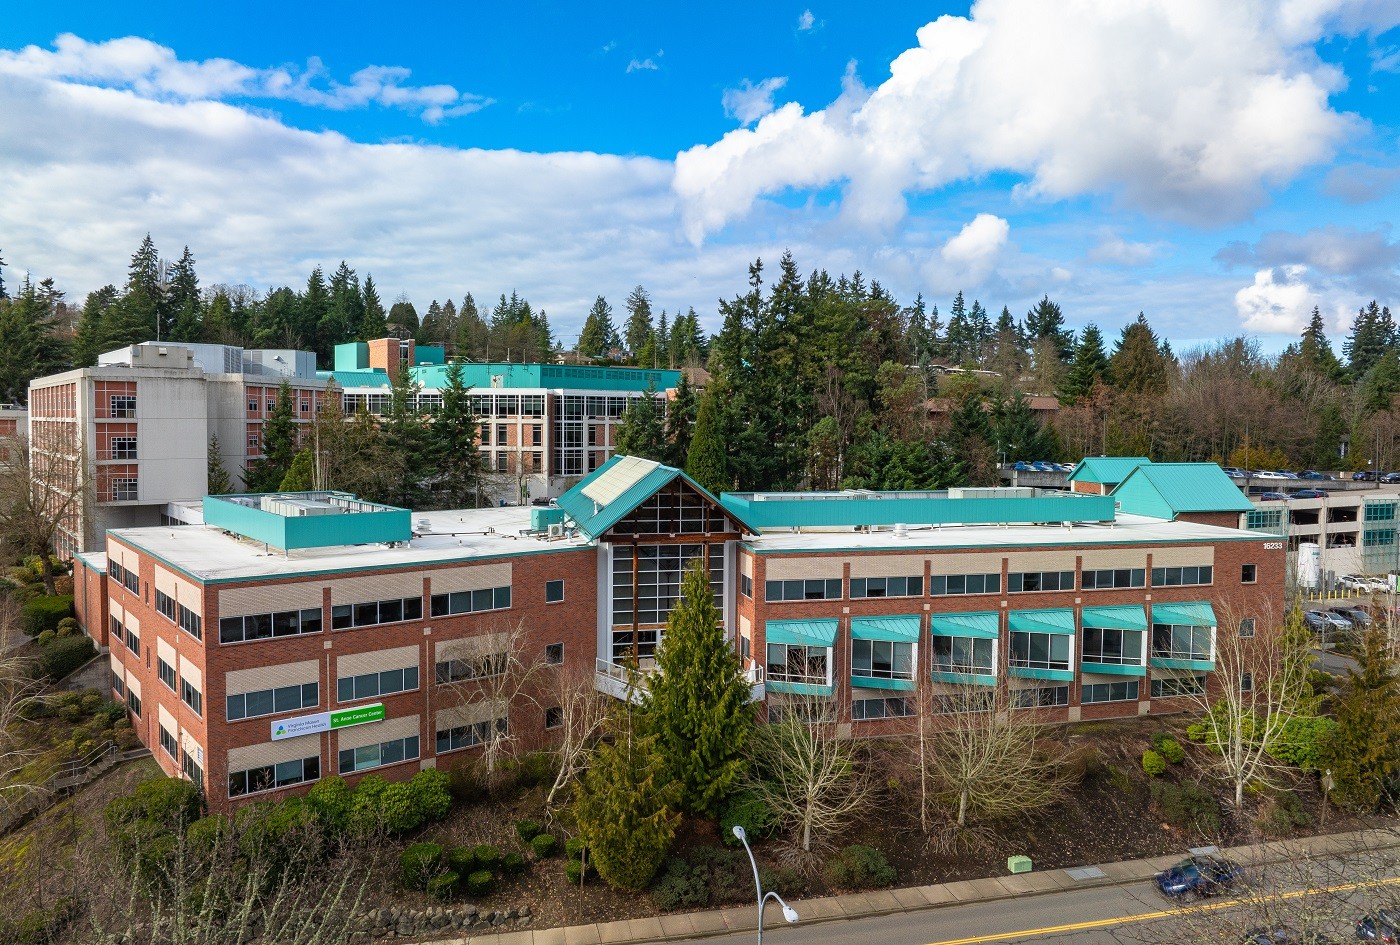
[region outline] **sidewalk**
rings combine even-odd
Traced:
[[[1177,862],[1185,853],[1170,856],[1003,876],[917,887],[875,891],[792,901],[805,925],[835,920],[854,919],[963,904],[1054,893],[1066,890],[1142,882]],[[489,933],[432,942],[442,945],[632,945],[757,930],[757,908],[752,904],[740,907],[574,926]],[[1244,866],[1261,865],[1299,856],[1326,856],[1355,850],[1400,848],[1400,831],[1368,830],[1225,848],[1221,853]],[[782,919],[776,911],[769,924]]]

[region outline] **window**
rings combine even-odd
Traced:
[[[542,425],[537,424],[531,426],[531,446],[542,446]]]
[[[411,597],[353,604],[332,605],[331,614],[331,629],[335,630],[423,619],[422,597]]]
[[[490,738],[492,725],[500,736],[507,733],[507,718],[498,718],[493,721],[484,721],[437,731],[435,749],[438,754],[461,749],[475,747],[484,743]]]
[[[1150,692],[1152,698],[1169,698],[1183,696],[1203,695],[1205,691],[1205,680],[1204,676],[1155,678],[1151,681]]]
[[[175,669],[157,655],[158,675],[161,681],[173,692],[177,691],[177,678]]]
[[[1001,588],[1001,573],[955,575],[931,575],[930,580],[930,593],[935,596],[948,595],[999,593]]]
[[[110,459],[137,460],[137,439],[133,436],[123,436],[121,437],[111,437],[110,442]]]
[[[126,702],[132,714],[138,718],[141,716],[141,701],[135,690],[129,688],[126,695]]]
[[[506,446],[508,443],[508,426],[505,424],[498,424],[496,427],[496,434],[495,441],[497,446]]]
[[[228,773],[228,797],[235,797],[267,791],[291,785],[318,780],[320,775],[320,759],[318,755],[304,758]]]
[[[181,604],[177,605],[178,617],[178,623],[181,628],[197,639],[202,639],[202,619],[200,615]]]
[[[982,675],[994,675],[994,640],[970,637],[953,637],[937,636],[932,638],[932,658],[934,671]]]
[[[1017,631],[1011,634],[1011,666],[1036,669],[1065,670],[1069,669],[1071,635]]]
[[[250,450],[256,451],[259,447],[259,438],[255,435],[249,435],[247,438],[247,445]]]
[[[1174,586],[1205,585],[1213,583],[1213,566],[1186,566],[1179,567],[1153,568],[1153,587]]]
[[[544,717],[544,726],[546,730],[556,729],[562,727],[563,723],[563,712],[561,707],[550,707],[545,710]]]
[[[174,623],[176,619],[176,604],[174,600],[158,589],[155,594],[156,606],[159,613]]]
[[[1145,631],[1108,628],[1095,628],[1085,627],[1082,632],[1082,660],[1087,663],[1144,666],[1143,654]]]
[[[311,412],[310,402],[306,400],[302,400],[300,403],[300,413],[304,415]]]
[[[338,760],[339,773],[344,774],[398,763],[419,758],[419,737],[415,735],[399,739],[395,739],[364,747],[340,750]]]
[[[1241,672],[1239,685],[1241,693],[1248,693],[1252,691],[1253,685],[1252,672]]]
[[[337,681],[337,700],[342,703],[397,693],[416,690],[419,686],[419,667],[415,665],[398,669],[367,673],[358,675],[339,677]]]
[[[1152,655],[1159,658],[1194,660],[1211,660],[1212,628],[1177,625],[1153,624]]]
[[[270,415],[276,408],[276,401],[273,399],[268,399],[266,402],[266,410]]]
[[[1128,681],[1083,685],[1081,695],[1081,703],[1085,704],[1130,701],[1136,701],[1139,697],[1139,682],[1135,680]]]
[[[225,644],[307,633],[319,633],[322,629],[322,612],[320,608],[311,608],[303,610],[220,618],[220,642]]]
[[[111,639],[120,642],[125,641],[125,631],[123,626],[119,620],[115,615],[109,615],[109,635]]]
[[[319,683],[303,684],[255,691],[227,696],[226,718],[229,722],[315,707],[319,704]]]
[[[906,577],[851,578],[851,598],[862,598],[923,596],[923,576],[910,576]]]
[[[248,400],[248,411],[256,413],[259,407],[259,401],[255,400]]]
[[[1075,586],[1073,571],[1051,571],[1049,572],[1013,572],[1008,575],[1008,592],[1023,592],[1073,590]]]
[[[511,607],[511,586],[505,586],[471,591],[454,592],[447,594],[434,594],[431,598],[431,616],[436,617],[504,609]]]
[[[769,643],[767,647],[767,677],[770,681],[822,685],[830,685],[830,658],[831,648],[823,647]]]
[[[1239,623],[1238,634],[1241,638],[1253,637],[1255,630],[1255,618],[1242,618]]]
[[[889,698],[863,699],[852,700],[852,721],[874,720],[886,718],[910,717],[915,713],[912,700],[901,697],[891,697]]]
[[[111,418],[132,419],[136,417],[136,397],[132,395],[112,395],[109,402]]]
[[[1253,564],[1245,564],[1241,566],[1241,583],[1250,584],[1257,582],[1257,565]]]
[[[545,648],[545,662],[549,665],[561,665],[564,661],[564,643],[549,644]]]
[[[739,583],[740,593],[745,597],[752,599],[753,595],[753,581],[752,576],[741,574],[739,578]]]
[[[114,668],[111,672],[111,689],[119,695],[123,695],[125,691],[124,677],[117,671]]]
[[[659,642],[661,631],[678,599],[685,569],[696,557],[708,563],[711,589],[717,606],[723,606],[724,554],[721,545],[681,544],[677,545],[639,545],[635,547],[636,597],[634,601],[633,549],[620,547],[613,555],[612,574],[612,659],[619,662],[634,657],[642,661],[652,657]],[[702,531],[703,527],[682,524],[689,534]],[[654,526],[659,531],[671,531],[672,527],[669,517],[665,528]],[[635,615],[639,630],[634,637],[632,623]]]
[[[202,715],[202,693],[191,685],[188,681],[182,678],[180,681],[180,691],[182,701],[194,711],[196,715]]]
[[[837,578],[825,579],[785,580],[775,581],[771,580],[766,582],[766,600],[770,602],[834,599],[840,599],[842,595],[842,578]]]
[[[475,655],[462,659],[449,659],[435,663],[435,676],[437,684],[444,684],[473,679],[482,678],[503,674],[506,670],[509,654],[503,653]]]
[[[130,569],[124,569],[122,577],[122,582],[124,587],[133,594],[139,594],[140,590],[140,582],[138,573]]]
[[[187,752],[182,751],[182,770],[189,779],[198,786],[202,788],[203,782],[203,772],[201,767],[197,762],[195,758]]]
[[[545,597],[546,603],[560,602],[564,600],[564,580],[552,580],[545,583]]]
[[[852,676],[883,679],[913,679],[913,643],[904,642],[858,640],[853,640]]]
[[[159,730],[159,744],[163,751],[173,760],[178,760],[177,743],[175,737],[162,726],[158,726]]]
[[[495,454],[495,471],[503,473],[509,471],[509,462],[510,454],[504,450]]]
[[[1085,570],[1082,575],[1082,589],[1086,590],[1101,589],[1140,588],[1145,586],[1145,569],[1103,569],[1101,570]]]
[[[125,636],[125,643],[129,650],[135,655],[139,656],[141,651],[139,635],[133,628],[127,626]]]
[[[111,501],[136,501],[138,497],[138,480],[134,477],[124,477],[111,479]]]
[[[1050,686],[1015,690],[1012,692],[1014,708],[1042,708],[1068,706],[1069,686]]]

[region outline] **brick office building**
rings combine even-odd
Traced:
[[[625,665],[650,670],[687,563],[700,556],[757,701],[774,705],[799,697],[822,700],[855,735],[884,734],[917,708],[917,691],[951,694],[1005,682],[1019,705],[1055,722],[1176,711],[1216,670],[1216,637],[1276,621],[1283,599],[1284,552],[1275,536],[1188,520],[1201,512],[1171,507],[1171,497],[1209,493],[1219,468],[1185,464],[1122,498],[1004,489],[930,493],[708,494],[674,468],[617,456],[561,497],[557,509],[504,508],[416,514],[331,494],[206,498],[204,527],[119,529],[108,534],[106,554],[84,555],[76,582],[82,623],[110,652],[114,695],[129,702],[137,729],[167,772],[201,779],[213,807],[296,789],[324,774],[376,771],[393,778],[471,754],[485,726],[502,725],[527,744],[547,739],[552,714],[546,687],[534,701],[502,706],[464,699],[493,663],[454,666],[454,645],[495,640],[507,627],[521,627],[527,648],[565,671],[592,669],[598,689],[625,698]]]

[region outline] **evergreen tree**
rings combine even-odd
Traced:
[[[682,371],[674,396],[667,405],[665,439],[667,446],[667,464],[680,469],[685,468],[697,415],[697,402],[694,388],[690,385],[687,373]]]
[[[993,485],[997,480],[996,459],[993,444],[993,435],[983,395],[975,389],[964,394],[951,414],[947,439],[951,453],[959,458],[967,479],[967,484],[978,486]]]
[[[704,390],[700,398],[697,416],[684,466],[685,472],[705,489],[716,495],[733,487],[732,479],[728,472],[726,453],[722,437],[720,411],[717,402],[717,389],[712,385]]]
[[[314,467],[315,463],[312,451],[308,449],[301,449],[296,453],[288,470],[278,487],[278,492],[307,492],[314,490]]]
[[[1165,351],[1141,311],[1136,320],[1125,326],[1112,356],[1109,360],[1108,377],[1117,390],[1134,397],[1158,394],[1165,390],[1169,382],[1171,361],[1169,351]]]
[[[651,338],[653,334],[651,299],[645,288],[638,284],[626,298],[628,318],[625,328],[624,341],[628,352],[634,359]]]
[[[1097,326],[1091,323],[1084,328],[1076,345],[1071,365],[1058,396],[1062,404],[1070,405],[1089,396],[1096,383],[1104,380],[1108,372],[1109,360],[1104,348],[1103,337]]]
[[[352,340],[358,336],[365,318],[363,299],[357,274],[343,259],[329,282],[327,308],[318,325],[319,343],[332,357],[336,345]]]
[[[1334,799],[1349,807],[1366,811],[1375,810],[1385,798],[1393,793],[1396,775],[1400,772],[1400,682],[1396,679],[1394,662],[1388,651],[1388,638],[1384,623],[1378,619],[1363,633],[1361,653],[1357,656],[1358,668],[1349,672],[1348,680],[1333,706],[1337,725],[1336,735],[1328,747],[1328,766],[1335,780]]]
[[[677,365],[670,360],[670,343],[671,329],[667,312],[663,309],[659,318],[657,327],[654,337],[654,355],[656,366],[674,369]]]
[[[1353,322],[1352,331],[1343,346],[1352,374],[1356,378],[1361,378],[1382,358],[1386,351],[1397,344],[1396,328],[1387,308],[1383,311],[1373,299],[1367,306],[1359,310]]]
[[[234,489],[233,483],[223,464],[221,456],[218,435],[214,434],[211,438],[207,451],[207,495],[224,495],[232,493]]]
[[[691,307],[685,315],[678,315],[671,328],[670,345],[668,360],[673,367],[690,367],[703,365],[707,356],[707,344],[699,326],[699,320],[695,310]]]
[[[97,356],[102,352],[101,345],[103,340],[104,320],[120,296],[115,286],[109,285],[88,294],[81,311],[73,345],[74,367],[87,367],[96,364]]]
[[[975,332],[968,319],[963,293],[959,291],[952,304],[946,337],[945,352],[947,359],[954,364],[962,364],[972,360],[975,347]]]
[[[1304,329],[1298,351],[1298,357],[1302,366],[1307,370],[1329,379],[1340,380],[1342,372],[1342,366],[1333,351],[1325,331],[1325,325],[1319,309],[1315,306],[1311,314],[1308,326]]]
[[[249,467],[245,475],[245,481],[250,492],[261,493],[274,492],[278,490],[291,465],[297,449],[292,393],[289,382],[284,379],[279,387],[273,410],[262,425],[261,447],[262,457]]]
[[[970,353],[970,359],[975,362],[980,362],[986,355],[993,332],[988,313],[978,300],[974,300],[968,315],[972,345]]]
[[[330,290],[326,283],[322,268],[318,265],[313,270],[308,279],[307,285],[299,300],[295,325],[295,333],[301,340],[301,344],[313,348],[316,352],[321,363],[329,363],[333,352],[333,339],[341,329],[331,323],[332,308]]]
[[[454,360],[447,368],[446,377],[447,383],[442,392],[442,406],[428,429],[430,448],[437,474],[435,485],[435,503],[441,508],[463,508],[475,505],[483,469],[482,458],[477,446],[478,421],[472,409],[470,390],[465,384],[463,364]]]
[[[650,883],[671,848],[679,821],[680,785],[668,779],[666,761],[656,748],[656,736],[643,736],[633,731],[630,711],[615,717],[610,726],[612,737],[601,742],[593,760],[576,789],[573,811],[591,860],[604,880],[616,888],[640,892]]]
[[[1047,430],[1035,416],[1027,399],[1022,392],[1016,391],[1013,395],[996,403],[993,408],[991,427],[992,445],[998,455],[1009,461],[1053,459],[1055,451],[1053,442]]]
[[[8,292],[6,288],[3,276],[4,268],[6,264],[2,256],[0,256],[0,300],[5,300],[9,298]]]
[[[720,609],[716,604],[702,556],[691,560],[682,580],[681,596],[670,615],[657,657],[659,672],[651,677],[643,702],[645,731],[656,738],[656,746],[668,767],[667,778],[682,785],[678,804],[685,812],[714,818],[746,770],[745,752],[755,719],[749,705],[750,691],[733,645],[725,637]]]
[[[654,386],[650,385],[642,397],[631,400],[623,416],[617,431],[615,450],[616,454],[631,456],[662,462],[667,460],[667,447],[663,420],[656,406]]]
[[[386,314],[371,274],[367,274],[363,286],[363,317],[358,329],[360,339],[367,341],[386,337],[388,332]]]
[[[596,299],[588,314],[577,345],[577,354],[589,358],[605,357],[614,345],[617,333],[612,318],[612,308],[601,294]]]
[[[1073,333],[1065,328],[1065,321],[1060,306],[1045,295],[1034,307],[1027,312],[1025,319],[1025,329],[1026,341],[1030,345],[1041,339],[1052,339],[1061,361],[1067,363],[1072,359],[1075,350]]]
[[[411,338],[415,336],[420,324],[416,309],[406,295],[400,295],[390,308],[387,317],[388,325],[397,338]]]
[[[1362,378],[1362,399],[1365,409],[1372,412],[1390,410],[1395,397],[1400,391],[1400,350],[1389,347]]]
[[[188,341],[197,342],[203,340],[203,306],[194,259],[189,247],[185,246],[180,258],[171,270],[168,291],[168,307],[173,321],[167,336],[174,341]]]
[[[383,501],[404,508],[420,507],[423,503],[425,481],[434,458],[429,448],[428,429],[416,405],[420,384],[413,378],[411,370],[399,370],[391,384],[389,404],[382,418],[381,429],[387,464],[384,471]]]
[[[14,298],[0,301],[0,402],[27,403],[29,381],[54,373],[68,367],[71,355],[69,343],[56,331],[56,310],[62,299],[62,294],[52,289],[50,284],[35,286],[27,276]]]
[[[479,310],[471,293],[466,293],[458,314],[456,345],[456,354],[460,358],[472,361],[484,361],[488,359],[490,346],[489,329]]]

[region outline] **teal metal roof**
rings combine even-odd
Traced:
[[[1157,603],[1152,606],[1152,623],[1203,627],[1213,627],[1218,625],[1211,603],[1205,601],[1198,602],[1172,603]]]
[[[372,387],[387,388],[391,387],[391,382],[386,372],[376,369],[367,369],[363,370],[353,370],[317,371],[317,378],[324,380],[332,380],[342,388],[357,388]]]
[[[1145,610],[1141,605],[1084,607],[1081,613],[1081,625],[1086,628],[1106,629],[1147,630],[1147,622]]]
[[[851,634],[853,639],[901,642],[917,642],[920,634],[921,617],[917,614],[904,616],[864,617],[852,617],[851,622]]]
[[[1085,458],[1079,462],[1074,470],[1068,477],[1069,481],[1077,481],[1104,484],[1114,484],[1122,482],[1132,471],[1140,466],[1151,464],[1151,459],[1144,457],[1112,457],[1100,456]]]
[[[478,393],[506,389],[569,389],[626,392],[642,392],[650,387],[659,392],[675,388],[679,383],[681,372],[677,370],[655,370],[626,367],[577,366],[535,363],[531,364],[497,363],[463,363],[463,382]],[[447,386],[447,366],[440,362],[432,366],[417,365],[412,369],[413,377],[426,389],[439,389]]]
[[[1014,632],[1034,632],[1064,634],[1072,634],[1076,632],[1074,616],[1072,609],[1054,609],[1011,610],[1008,619],[1009,629]]]
[[[1185,512],[1247,512],[1255,508],[1232,480],[1215,463],[1166,463],[1141,466],[1128,475],[1110,494],[1123,512],[1170,520]]]
[[[995,612],[970,612],[968,613],[936,613],[931,615],[931,634],[938,636],[962,636],[989,639],[996,639],[999,635],[1000,616]]]
[[[838,619],[813,619],[811,620],[770,620],[765,622],[765,642],[807,646],[828,647],[834,646],[838,631]]]
[[[641,458],[615,455],[558,498],[557,504],[587,537],[596,539],[639,506],[649,497],[675,479],[680,478],[691,487],[719,505],[719,500],[680,470]],[[754,532],[740,516],[724,509],[742,529]]]
[[[741,520],[763,531],[805,527],[834,527],[960,524],[1023,524],[1053,522],[1111,522],[1114,518],[1114,503],[1110,497],[1056,492],[1027,495],[996,495],[1010,490],[986,490],[990,495],[971,494],[954,497],[945,492],[855,492],[725,493],[719,498],[724,507]]]

